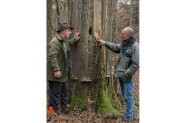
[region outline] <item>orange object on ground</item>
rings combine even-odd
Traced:
[[[52,113],[51,114],[55,113],[55,112],[51,106],[48,111],[48,113]]]

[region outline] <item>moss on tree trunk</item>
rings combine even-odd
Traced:
[[[71,101],[70,108],[75,109],[75,108],[82,109],[87,109],[87,107],[85,106],[89,105],[87,99],[88,98],[92,101],[94,101],[95,108],[99,113],[104,114],[111,116],[120,116],[124,115],[120,113],[117,111],[121,109],[121,104],[119,100],[118,100],[114,90],[112,82],[110,78],[110,84],[109,86],[107,85],[105,75],[101,67],[100,66],[99,75],[94,81],[97,80],[96,82],[92,82],[89,87],[86,87],[89,85],[82,82],[78,82],[78,84],[74,92],[73,92],[74,94],[71,99]],[[88,94],[87,93],[85,88],[88,88],[90,89],[90,95]]]

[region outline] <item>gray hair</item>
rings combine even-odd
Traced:
[[[130,36],[134,36],[134,32],[132,28],[131,27],[128,27],[124,28],[126,31],[126,33],[132,35]]]

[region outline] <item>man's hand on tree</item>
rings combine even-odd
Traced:
[[[77,32],[75,34],[75,39],[78,40],[80,39],[80,34],[81,33]]]
[[[99,40],[100,44],[98,45],[105,45],[105,41],[101,39]]]

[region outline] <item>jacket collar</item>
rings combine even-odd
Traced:
[[[122,44],[121,42],[122,48],[127,47],[131,47],[135,42],[136,41],[136,37],[132,36],[128,39],[127,40],[123,40]]]
[[[56,33],[56,36],[58,40],[63,40],[59,33]]]
[[[56,36],[60,43],[61,41],[61,44],[64,40],[65,41],[60,35],[59,33],[56,33]]]

